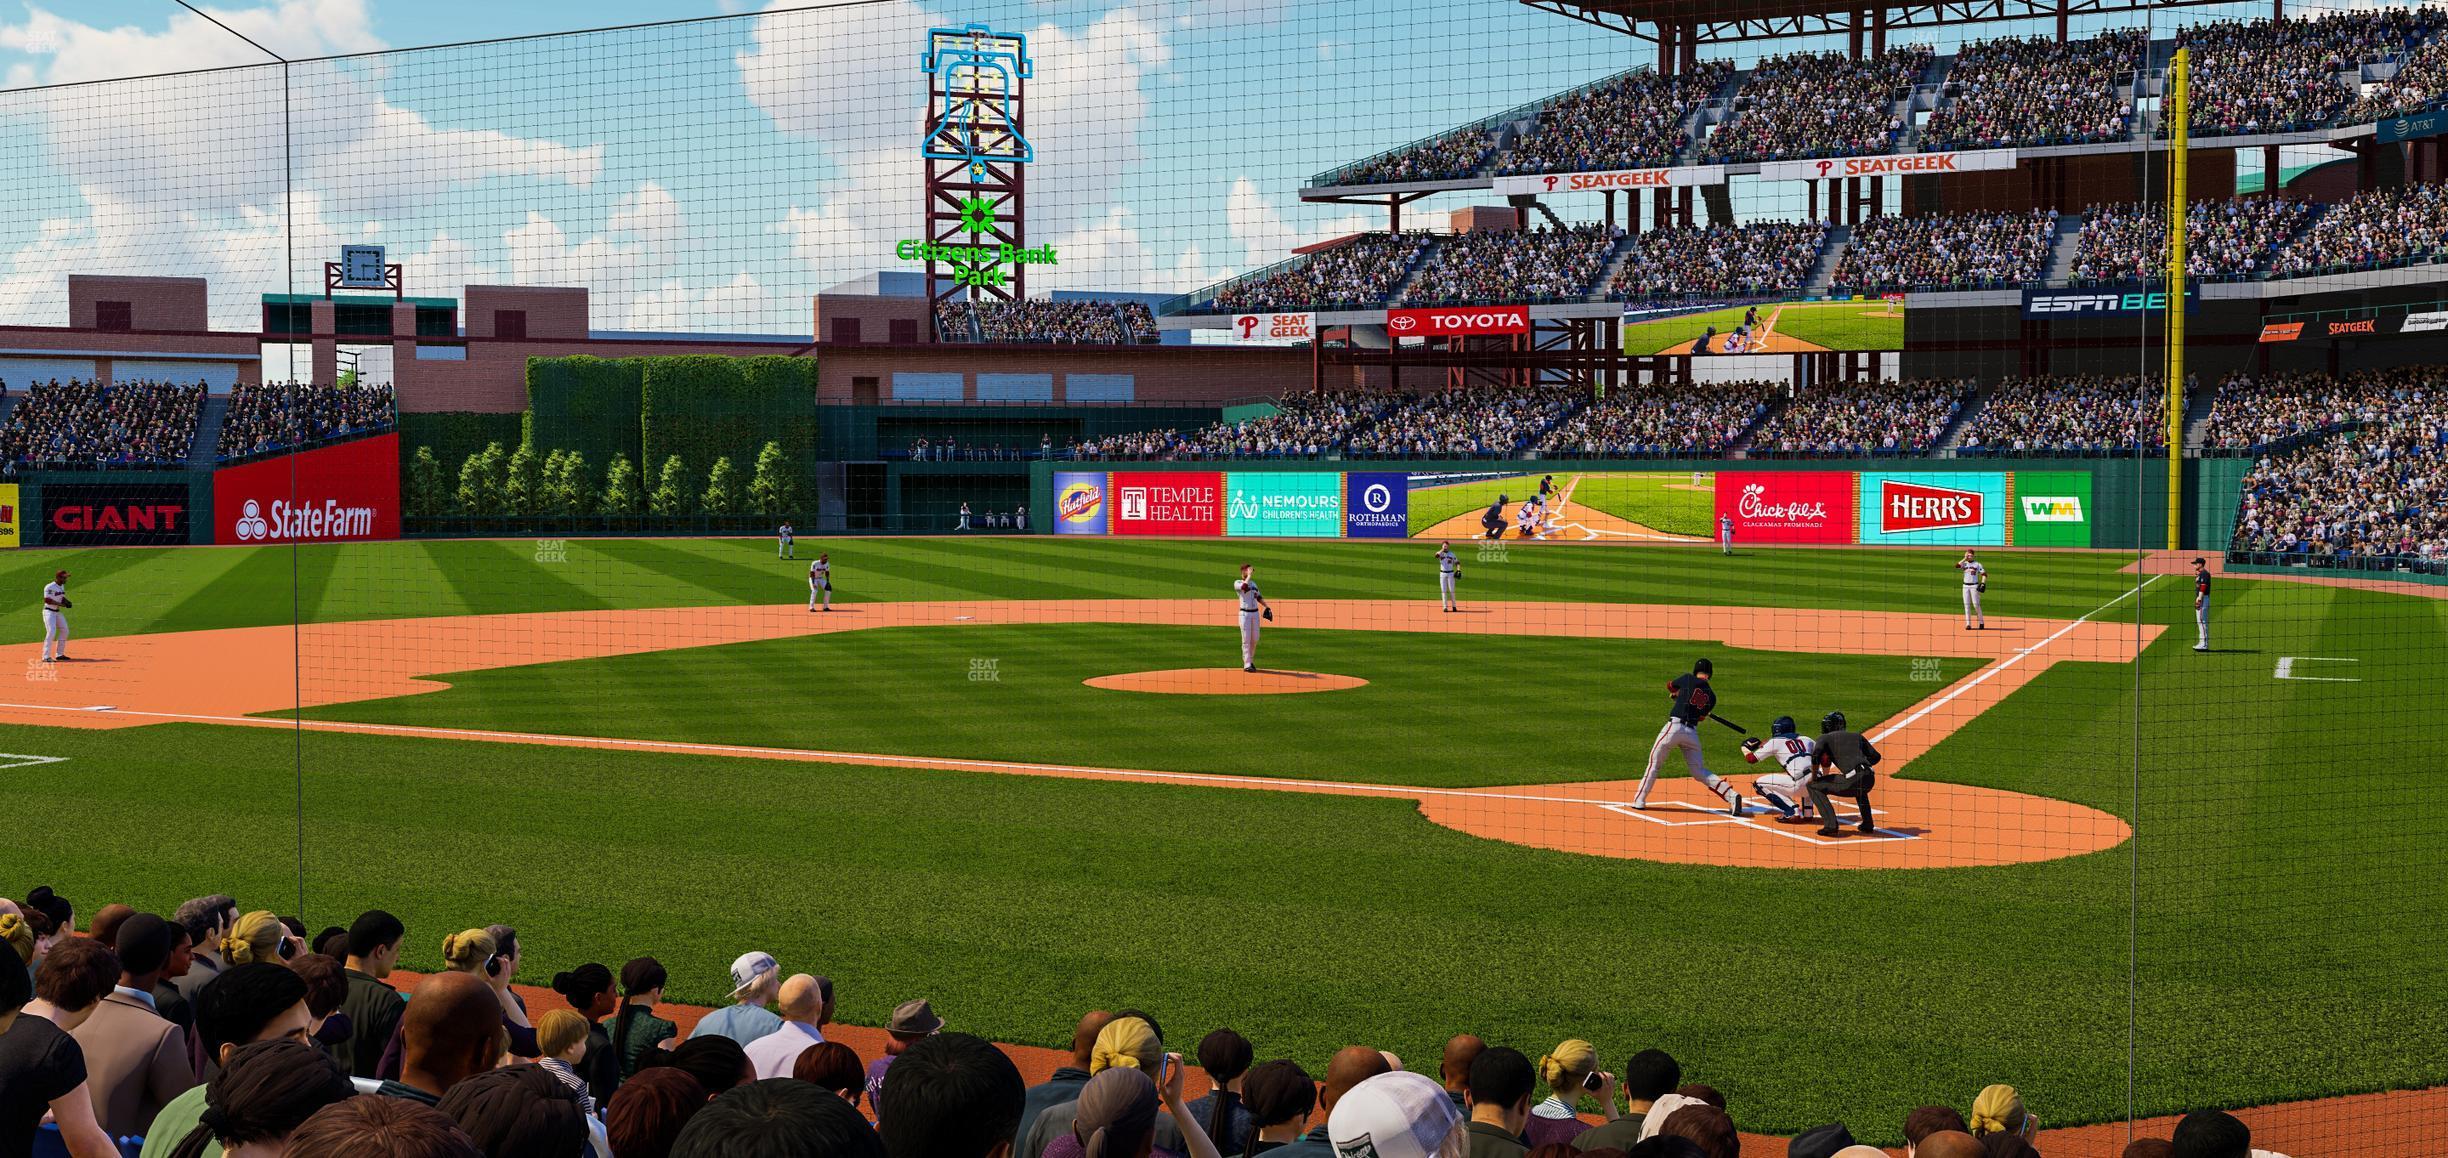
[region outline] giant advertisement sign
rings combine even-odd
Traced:
[[[2092,547],[2092,475],[2086,471],[2017,471],[2012,474],[2010,489],[2014,499],[2010,543],[2019,546]]]
[[[1465,306],[1388,309],[1386,325],[1388,334],[1394,338],[1504,335],[1530,333],[1532,328],[1527,308],[1516,305],[1499,306]]]
[[[308,543],[397,539],[400,532],[398,435],[388,434],[218,470],[214,474],[214,541],[220,543]]]
[[[1869,545],[1942,545],[2003,546],[2007,540],[2006,474],[1999,472],[1865,472],[1860,477],[1860,542]]]
[[[1344,534],[1357,538],[1400,538],[1409,535],[1409,475],[1399,472],[1354,472],[1345,475]]]
[[[51,546],[175,545],[190,542],[188,487],[182,483],[45,483],[41,488],[44,545]]]
[[[1338,472],[1289,471],[1281,472],[1231,472],[1225,476],[1226,500],[1225,535],[1239,537],[1339,537],[1343,530],[1343,476]]]
[[[1223,533],[1224,511],[1223,474],[1213,471],[1183,472],[1115,472],[1109,475],[1110,510],[1109,529],[1115,535],[1157,535],[1216,536]]]
[[[1722,165],[1674,167],[1544,174],[1496,177],[1492,183],[1493,192],[1500,195],[1535,195],[1570,192],[1717,185],[1726,183],[1726,168]]]
[[[1719,472],[1715,480],[1715,513],[1718,518],[1733,518],[1736,543],[1850,544],[1855,541],[1855,475],[1844,471],[1809,472]]]
[[[1761,164],[1758,175],[1764,181],[1785,181],[1887,176],[1927,175],[2013,169],[2018,155],[2014,149],[1993,150],[1899,154],[1774,162]]]
[[[1100,535],[1107,533],[1109,514],[1107,476],[1104,472],[1081,472],[1059,471],[1054,473],[1055,514],[1053,529],[1055,534]]]

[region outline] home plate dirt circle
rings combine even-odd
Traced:
[[[1199,668],[1129,673],[1095,677],[1083,681],[1087,686],[1110,690],[1167,694],[1216,695],[1282,694],[1339,690],[1366,686],[1367,680],[1341,674],[1262,669],[1254,673],[1235,668]]]

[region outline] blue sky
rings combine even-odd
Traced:
[[[0,93],[0,322],[60,323],[66,272],[187,274],[213,278],[216,324],[253,327],[256,294],[319,287],[321,263],[345,241],[381,241],[407,269],[411,292],[455,297],[465,284],[589,285],[598,328],[809,333],[813,291],[893,263],[891,243],[917,234],[918,55],[926,27],[977,21],[1031,36],[1039,67],[1031,89],[1031,241],[1059,247],[1061,265],[1032,271],[1031,289],[1184,290],[1282,258],[1292,246],[1383,222],[1353,207],[1301,205],[1294,193],[1309,174],[1652,59],[1644,44],[1500,0],[886,0],[814,10],[760,4],[735,20],[418,51],[413,46],[726,13],[743,0],[240,0],[211,7],[217,16],[288,57],[384,52],[289,70],[288,151],[282,150],[282,71],[268,66],[143,80],[109,78],[255,63],[261,54],[163,0],[0,0],[0,84],[69,86]],[[1485,195],[1428,200],[1407,210],[1407,224],[1429,224]],[[1746,215],[1796,211],[1764,188],[1736,192]]]

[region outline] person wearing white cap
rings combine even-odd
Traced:
[[[778,963],[770,953],[753,951],[742,955],[732,963],[730,972],[734,985],[731,995],[734,1004],[707,1014],[696,1027],[692,1037],[719,1036],[731,1038],[743,1047],[782,1028],[782,1018],[765,1008],[775,999],[780,980]]]
[[[1463,1158],[1470,1146],[1463,1119],[1440,1084],[1423,1074],[1396,1070],[1370,1078],[1351,1088],[1334,1106],[1328,1122],[1328,1135],[1337,1153],[1345,1158]]]

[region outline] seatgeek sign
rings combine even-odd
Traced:
[[[1893,176],[1917,176],[2014,169],[2018,153],[2012,149],[1994,150],[1933,152],[1771,162],[1760,165],[1758,176],[1765,181],[1788,181]]]
[[[1499,177],[1492,182],[1493,192],[1503,195],[1536,195],[1572,192],[1630,190],[1717,185],[1726,183],[1726,168],[1722,165],[1709,165],[1580,172]]]
[[[400,531],[399,441],[396,432],[217,470],[213,476],[214,542],[225,544],[285,544],[398,539]]]
[[[1386,327],[1389,335],[1396,338],[1423,337],[1456,337],[1525,334],[1532,330],[1527,306],[1457,306],[1453,307],[1400,308],[1387,310]]]

